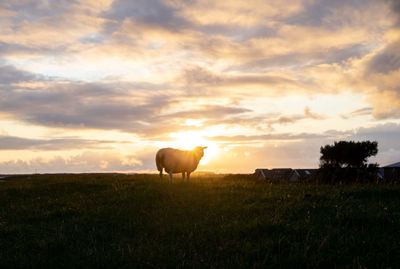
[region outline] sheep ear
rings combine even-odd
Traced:
[[[206,145],[205,147],[201,147],[204,149],[208,148],[207,147]]]

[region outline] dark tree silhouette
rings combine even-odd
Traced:
[[[376,141],[370,142],[372,141],[353,142],[355,141],[341,141],[333,143],[335,144],[331,145],[326,145],[320,149],[321,154],[320,161],[320,167],[339,168],[365,168],[367,165],[367,159],[372,156],[375,156],[378,152],[378,144]]]
[[[378,143],[375,141],[364,141],[360,142],[350,141],[340,141],[335,143],[332,145],[326,145],[320,148],[321,155],[320,160],[320,178],[324,181],[334,182],[339,181],[366,180],[370,181],[371,179],[376,178],[378,164],[368,164],[367,161],[369,157],[374,156],[378,153]]]

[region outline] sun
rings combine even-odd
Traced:
[[[213,141],[207,140],[205,134],[195,131],[183,131],[169,134],[172,141],[168,143],[170,147],[186,150],[190,150],[198,146],[206,146],[204,157],[200,161],[201,164],[206,164],[208,163],[217,157],[220,151],[219,145]]]

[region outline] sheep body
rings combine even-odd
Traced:
[[[169,175],[170,180],[172,183],[172,175],[175,173],[182,173],[182,178],[185,179],[185,173],[188,180],[191,172],[195,171],[201,159],[204,155],[204,149],[207,147],[197,147],[194,149],[189,151],[176,149],[172,148],[163,148],[158,151],[155,158],[156,162],[157,169],[159,172],[161,179],[163,174],[163,168]]]

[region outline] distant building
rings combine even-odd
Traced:
[[[389,164],[391,165],[384,166],[384,168],[400,168],[400,162],[396,162],[398,163]]]
[[[380,168],[378,174],[380,179],[387,181],[400,181],[400,162],[397,162]]]
[[[358,180],[373,180],[377,179],[379,181],[400,181],[400,161],[380,168],[373,174],[363,174],[363,171],[355,169],[333,169],[329,174],[335,177],[346,179],[347,178],[355,178]],[[285,181],[289,182],[306,181],[316,177],[317,175],[318,169],[303,169],[281,168],[275,168],[273,169],[256,169],[253,175],[257,179],[269,181]]]
[[[272,169],[256,169],[254,175],[257,178],[261,180],[276,181],[287,181],[291,182],[300,181],[304,181],[309,179],[315,174],[316,170],[317,169],[301,169],[281,168],[276,168]]]
[[[299,175],[299,179],[302,180],[307,180],[313,177],[314,177],[318,170],[319,169],[295,169],[295,170]]]

